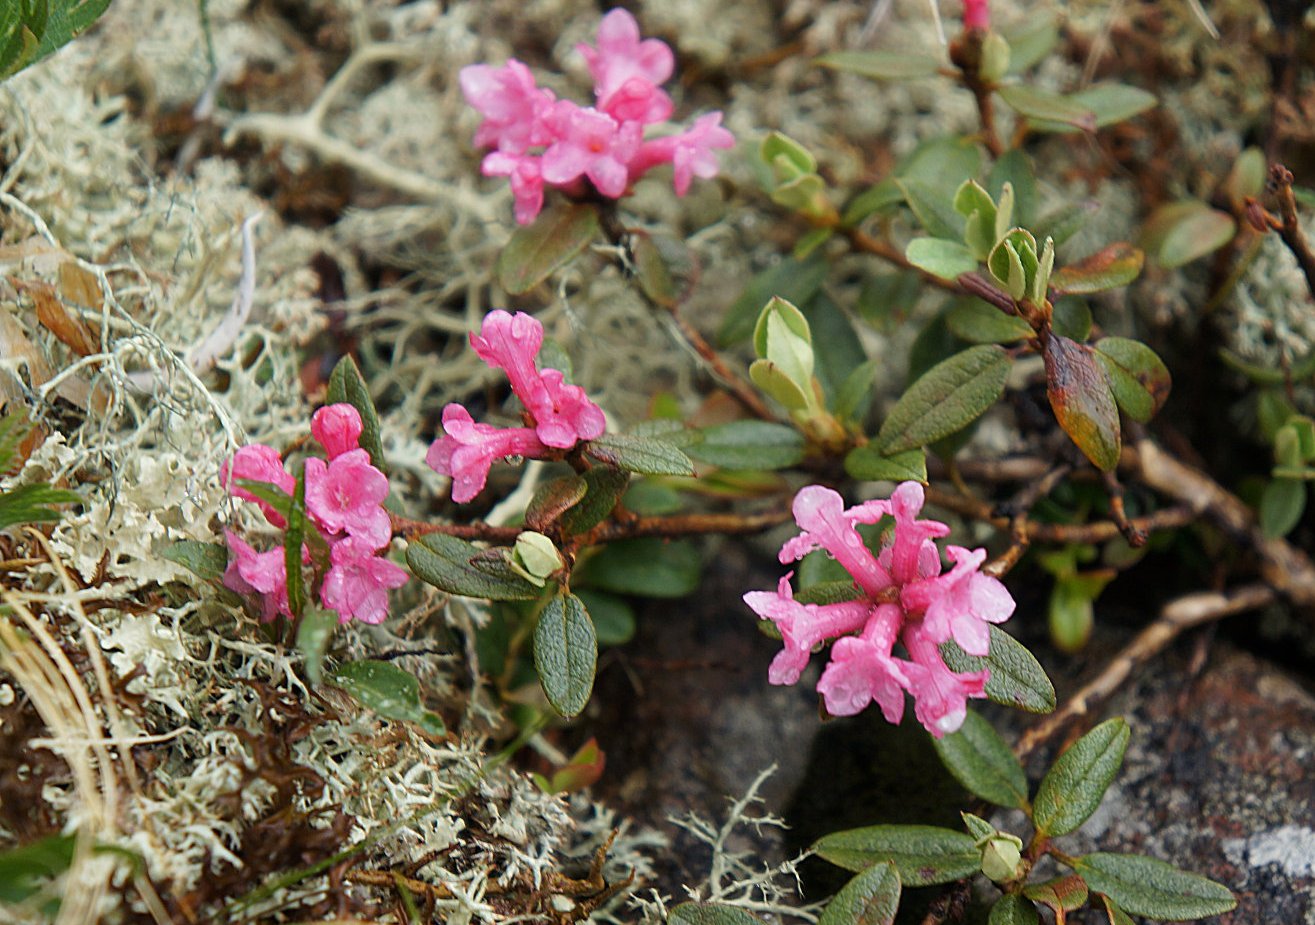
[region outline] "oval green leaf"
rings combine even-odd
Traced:
[[[1130,729],[1122,718],[1113,718],[1097,726],[1072,745],[1052,766],[1039,786],[1034,804],[1034,823],[1038,831],[1047,836],[1063,835],[1073,831],[1086,821],[1099,805],[1106,791],[1118,772],[1130,737]]]
[[[1103,471],[1111,471],[1117,466],[1121,448],[1118,412],[1109,383],[1091,348],[1052,332],[1043,342],[1044,361],[1047,377],[1047,393],[1052,408],[1061,427],[1094,465]]]
[[[989,628],[990,641],[989,654],[983,658],[965,653],[952,639],[941,646],[941,653],[948,667],[957,674],[989,670],[990,674],[985,686],[986,696],[994,702],[1035,713],[1047,713],[1055,710],[1056,700],[1054,688],[1045,672],[1030,651],[1005,631],[992,624]]]
[[[898,910],[901,894],[901,882],[894,866],[888,863],[877,863],[867,868],[852,879],[832,898],[820,915],[817,925],[892,925]]]
[[[1266,485],[1260,500],[1258,514],[1260,526],[1267,537],[1276,538],[1286,536],[1300,521],[1307,503],[1307,489],[1304,481],[1286,478],[1275,478]]]
[[[940,62],[931,56],[889,52],[867,51],[844,51],[826,54],[817,58],[814,63],[820,66],[876,79],[906,80],[934,76],[939,72]]]
[[[939,363],[922,376],[905,392],[884,422],[875,442],[880,453],[889,456],[929,444],[962,429],[991,407],[1002,396],[1011,361],[1004,348],[993,345],[980,345],[965,350]]]
[[[978,267],[978,260],[972,250],[962,242],[935,237],[923,237],[914,239],[907,245],[905,256],[911,264],[939,278],[954,281],[962,274],[975,271]]]
[[[597,659],[597,639],[593,624],[582,602],[574,594],[558,595],[551,598],[540,614],[534,635],[534,659],[544,693],[552,707],[565,717],[577,716],[587,703],[592,691]]]
[[[971,709],[966,715],[964,723],[957,732],[932,740],[932,744],[948,770],[967,790],[993,804],[1004,807],[1021,808],[1027,805],[1027,781],[1023,768],[1009,746],[986,720]]]
[[[1051,276],[1051,287],[1063,294],[1086,294],[1103,291],[1126,285],[1134,280],[1140,273],[1144,263],[1144,253],[1138,248],[1125,242],[1119,242],[1111,245],[1074,264],[1059,269]]]
[[[667,919],[668,925],[761,925],[761,920],[741,908],[723,904],[695,902],[686,902],[673,907]]]
[[[668,441],[634,435],[608,434],[585,444],[586,452],[594,458],[611,466],[631,472],[650,475],[694,475],[694,468],[688,457]]]
[[[871,481],[890,481],[899,482],[911,480],[926,483],[927,479],[925,452],[922,447],[890,455],[883,455],[877,452],[873,444],[869,443],[854,449],[847,454],[844,463],[846,473],[857,479]]]
[[[1101,128],[1127,120],[1158,105],[1158,100],[1153,94],[1133,86],[1114,83],[1102,83],[1078,91],[1065,98],[1071,102],[1092,112],[1095,118],[1095,128]],[[1072,127],[1058,122],[1042,121],[1033,126],[1039,131],[1061,132],[1074,131]]]
[[[407,562],[414,574],[422,580],[451,594],[494,600],[529,600],[537,597],[540,590],[525,580],[511,574],[495,575],[472,564],[472,560],[485,551],[459,538],[434,533],[428,534],[409,544],[406,553]]]
[[[597,212],[591,205],[569,204],[549,208],[531,225],[518,228],[512,235],[497,260],[496,271],[498,282],[509,294],[518,295],[528,292],[554,272],[567,264],[598,236],[600,228]]]
[[[1029,901],[1015,894],[1006,894],[999,899],[992,908],[989,916],[988,925],[1040,925],[1040,917],[1034,905]]]
[[[1170,373],[1161,359],[1151,348],[1136,340],[1118,337],[1105,337],[1094,345],[1096,357],[1104,369],[1117,403],[1131,419],[1141,422],[1147,422],[1161,409],[1168,398],[1172,383]]]
[[[372,464],[382,471],[387,472],[382,448],[380,423],[377,412],[368,388],[354,360],[349,356],[344,356],[336,365],[330,375],[326,398],[328,404],[347,403],[353,406],[361,416],[362,429],[358,445],[370,454]]]
[[[221,579],[227,567],[229,554],[227,548],[222,544],[191,540],[181,540],[171,544],[162,551],[162,557],[184,567],[202,579],[217,581]]]
[[[1139,242],[1148,255],[1164,268],[1177,268],[1213,252],[1228,243],[1237,231],[1233,217],[1198,200],[1190,200],[1161,206],[1148,218]]]
[[[1045,122],[1057,122],[1087,131],[1093,131],[1096,127],[1096,115],[1090,108],[1074,101],[1070,98],[1040,90],[1027,85],[1017,84],[998,88],[997,92],[1007,105],[1028,119]]]
[[[373,660],[363,660],[342,664],[330,675],[330,683],[346,691],[361,704],[384,718],[414,723],[431,735],[442,736],[446,732],[441,717],[425,709],[421,703],[419,682],[414,676],[389,662]]]
[[[1036,335],[1031,326],[1019,316],[1006,314],[998,308],[976,298],[956,298],[946,320],[950,330],[960,339],[973,343],[1001,344],[1017,342],[1031,338]]]
[[[922,227],[934,238],[952,241],[960,237],[964,221],[953,208],[954,187],[947,189],[943,180],[921,179],[907,176],[895,179],[896,184],[904,196],[905,201]],[[948,174],[944,179],[949,180]]]
[[[626,471],[608,466],[595,466],[584,473],[582,477],[588,489],[582,500],[564,512],[559,519],[559,524],[566,535],[574,535],[588,531],[608,517],[629,483],[630,475]]]
[[[1092,890],[1110,897],[1121,908],[1132,914],[1170,920],[1187,920],[1222,914],[1236,907],[1236,899],[1225,886],[1201,876],[1181,870],[1159,860],[1139,855],[1107,853],[1094,853],[1077,859],[1075,868]]]
[[[525,511],[524,522],[531,530],[542,532],[556,521],[567,511],[586,497],[589,486],[585,479],[578,475],[568,475],[544,482],[534,493]]]
[[[970,835],[941,827],[917,825],[877,825],[834,833],[824,836],[813,845],[813,850],[826,860],[848,870],[859,871],[878,863],[886,862],[894,865],[904,886],[923,886],[949,882],[971,875],[980,867],[981,854]]]
[[[709,427],[702,429],[703,440],[687,449],[687,455],[697,460],[731,470],[772,470],[790,467],[801,461],[804,455],[804,440],[798,431],[791,427],[770,422],[745,420]]]
[[[688,541],[669,541],[654,537],[642,537],[611,543],[595,556],[589,559],[576,569],[574,581],[582,587],[595,587],[616,593],[659,598],[675,598],[687,596],[697,590],[701,571],[701,559],[697,547]]]

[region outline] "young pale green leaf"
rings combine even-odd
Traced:
[[[1086,904],[1089,893],[1088,887],[1080,875],[1068,874],[1042,882],[1027,885],[1022,892],[1024,896],[1036,902],[1048,906],[1057,913],[1074,911]]]
[[[987,925],[1041,925],[1041,919],[1034,905],[1026,899],[1016,894],[1005,894],[992,906]]]
[[[807,174],[782,182],[770,191],[770,197],[774,202],[811,220],[816,225],[827,225],[839,220],[839,214],[830,198],[827,184],[818,174]]]
[[[1139,243],[1148,256],[1162,267],[1171,269],[1179,267],[1212,253],[1227,244],[1236,235],[1236,223],[1233,217],[1198,200],[1190,200],[1165,205],[1155,210],[1145,223]]]
[[[1077,829],[1096,809],[1121,766],[1131,731],[1122,718],[1113,718],[1097,726],[1072,745],[1051,767],[1039,786],[1034,803],[1033,821],[1038,831],[1047,836],[1064,835]]]
[[[1286,536],[1300,522],[1307,504],[1307,488],[1304,481],[1287,478],[1275,478],[1266,485],[1260,499],[1258,513],[1260,526],[1267,537],[1274,538]]]
[[[577,203],[551,207],[543,212],[533,224],[519,228],[514,232],[498,258],[496,269],[497,281],[509,294],[518,295],[526,293],[570,262],[598,236],[600,229],[597,211],[593,206]]]
[[[1003,199],[1006,186],[1012,191],[1013,207],[1004,224],[1005,229],[1012,226],[1031,227],[1034,219],[1039,195],[1032,160],[1022,148],[1012,148],[1000,156],[992,166],[986,185],[987,192],[999,203]]]
[[[1074,654],[1082,650],[1088,641],[1094,625],[1094,598],[1087,583],[1072,574],[1057,579],[1048,602],[1048,625],[1052,641],[1059,650],[1068,654]]]
[[[0,492],[0,530],[23,523],[56,522],[63,516],[62,512],[46,505],[81,503],[82,499],[78,494],[69,490],[55,488],[45,483],[32,483],[4,492]]]
[[[603,521],[612,511],[629,483],[630,474],[623,470],[606,466],[595,466],[582,475],[587,490],[582,500],[562,513],[559,523],[566,536],[584,533]]]
[[[945,321],[956,337],[971,343],[1013,343],[1035,337],[1035,332],[1030,325],[1019,316],[1006,314],[996,307],[974,297],[958,297],[954,301]]]
[[[585,449],[588,455],[606,464],[626,471],[649,475],[694,475],[694,468],[688,457],[668,441],[638,436],[633,434],[607,434],[586,444]]]
[[[906,80],[933,76],[937,74],[941,65],[937,59],[930,56],[889,52],[867,51],[843,51],[825,54],[815,59],[814,63],[820,66],[876,79]]]
[[[1040,9],[1032,12],[1012,26],[1000,30],[1011,49],[1010,63],[1008,73],[1012,75],[1020,74],[1037,64],[1049,54],[1059,40],[1059,28],[1057,16],[1049,10]]]
[[[728,347],[752,336],[764,304],[777,296],[796,306],[805,304],[817,295],[829,269],[828,263],[823,259],[797,260],[787,257],[755,277],[728,310],[717,337],[719,346]]]
[[[835,235],[835,230],[830,227],[817,227],[807,232],[798,239],[791,253],[795,259],[804,260],[810,256]]]
[[[1015,196],[1012,184],[1007,182],[1002,185],[997,202],[997,208],[994,227],[994,238],[997,242],[1005,236],[1012,227],[1015,204]]]
[[[1246,199],[1250,197],[1259,197],[1264,190],[1268,169],[1264,151],[1255,147],[1249,147],[1242,152],[1234,163],[1222,187],[1230,201],[1238,208],[1244,208]]]
[[[749,371],[750,379],[759,389],[782,405],[789,412],[806,412],[816,403],[816,399],[811,393],[811,389],[806,390],[771,361],[761,358],[751,363]]]
[[[1021,299],[1026,296],[1031,282],[1035,277],[1038,265],[1037,241],[1030,232],[1020,226],[1005,231],[987,259],[987,267],[991,273],[1013,298]]]
[[[1027,85],[1016,84],[1001,87],[996,90],[1005,103],[1021,115],[1034,121],[1063,123],[1085,131],[1094,131],[1096,127],[1096,115],[1089,107],[1074,102],[1072,98],[1050,93]]]
[[[763,925],[761,920],[742,908],[724,904],[696,902],[685,902],[674,907],[668,915],[667,925]]]
[[[1154,95],[1137,87],[1114,83],[1101,83],[1078,91],[1066,97],[1069,101],[1092,112],[1095,118],[1095,128],[1101,128],[1127,120],[1158,105],[1158,100]],[[1041,120],[1033,126],[1039,132],[1070,132],[1075,130],[1074,126],[1058,121]]]
[[[986,839],[994,837],[998,830],[984,819],[971,813],[961,812],[960,814],[970,835],[979,845]]]
[[[982,657],[966,654],[952,639],[939,647],[948,667],[957,674],[989,670],[990,674],[985,687],[986,696],[994,702],[1035,713],[1047,713],[1055,710],[1056,700],[1054,688],[1044,670],[1029,651],[1005,631],[994,625],[989,627],[990,641],[989,655]]]
[[[901,880],[895,868],[891,863],[877,863],[865,869],[847,883],[831,900],[823,910],[818,920],[818,925],[893,925],[901,897]]]
[[[951,882],[975,873],[981,863],[981,853],[972,838],[964,833],[940,827],[917,825],[878,825],[833,833],[822,837],[811,849],[827,861],[852,871],[859,871],[878,863],[886,862],[894,865],[904,886],[912,887]]]
[[[418,578],[448,593],[462,596],[495,600],[532,600],[538,596],[540,590],[523,579],[511,574],[495,575],[472,564],[472,560],[483,552],[480,548],[458,538],[432,532],[409,544],[406,553],[408,565]]]
[[[330,675],[330,683],[348,692],[357,702],[384,718],[415,724],[430,735],[441,736],[446,732],[443,721],[437,714],[425,709],[421,701],[419,682],[414,676],[390,662],[375,660],[361,660],[342,664]]]
[[[613,542],[575,570],[575,582],[582,587],[594,587],[620,594],[660,598],[677,598],[686,596],[697,590],[700,578],[702,561],[696,546],[686,541],[668,541],[651,536]]]
[[[962,274],[975,271],[979,263],[978,257],[970,247],[958,241],[935,237],[921,237],[911,240],[906,249],[905,256],[912,265],[938,278],[954,281]]]
[[[952,195],[946,191],[943,182],[900,176],[895,182],[904,195],[904,199],[921,225],[932,237],[952,241],[960,239],[963,225],[962,218],[953,210]]]
[[[1118,337],[1105,337],[1094,345],[1095,355],[1107,375],[1115,400],[1129,417],[1140,422],[1149,421],[1163,406],[1167,400],[1172,384],[1170,373],[1161,359],[1151,348],[1136,340]]]
[[[996,241],[995,235],[997,211],[996,203],[986,189],[972,179],[968,179],[958,188],[953,203],[955,210],[965,218],[964,240],[972,251],[977,260],[985,260]]]
[[[589,487],[588,482],[580,475],[571,474],[547,481],[537,488],[526,508],[524,522],[529,529],[542,532],[557,521],[568,510],[575,506],[586,497]]]
[[[323,677],[323,664],[339,622],[336,612],[312,606],[304,611],[297,625],[295,643],[297,651],[302,655],[304,668],[307,677],[313,685],[318,685]]]
[[[933,740],[932,744],[948,770],[969,791],[995,805],[1012,808],[1021,808],[1027,805],[1027,781],[1023,768],[1008,745],[985,718],[970,710],[966,715],[964,723],[958,731]]]
[[[1043,243],[1036,272],[1029,286],[1028,295],[1035,305],[1044,305],[1048,299],[1050,282],[1054,266],[1055,256],[1055,247],[1053,239],[1047,237]]]
[[[917,380],[901,397],[885,421],[875,442],[880,453],[889,456],[929,444],[965,427],[992,406],[1001,397],[1012,360],[1004,349],[994,345],[980,345],[965,350],[936,365]]]
[[[1141,273],[1145,255],[1140,249],[1124,242],[1111,245],[1074,264],[1062,268],[1053,274],[1050,285],[1061,294],[1086,294],[1103,291],[1126,285],[1134,280]]]
[[[1077,859],[1075,869],[1086,881],[1091,890],[1108,896],[1126,912],[1142,916],[1179,921],[1223,914],[1236,907],[1236,898],[1225,886],[1201,876],[1181,870],[1157,859],[1138,855],[1107,853],[1093,853]]]
[[[744,420],[703,428],[703,441],[687,449],[688,455],[697,460],[731,470],[773,470],[791,467],[801,461],[804,454],[804,439],[794,428],[766,421]]]
[[[588,702],[593,687],[597,658],[597,639],[593,624],[582,602],[573,594],[554,594],[540,614],[534,635],[534,660],[544,692],[553,708],[566,718],[578,715]]]
[[[363,428],[358,445],[369,453],[373,465],[383,471],[387,471],[382,448],[380,424],[376,409],[368,388],[354,360],[349,356],[344,356],[336,365],[330,375],[326,398],[328,404],[345,403],[352,405],[360,415]]]
[[[636,618],[634,609],[629,603],[619,596],[595,589],[579,589],[576,593],[593,622],[599,646],[615,646],[624,644],[633,637],[636,627]]]
[[[0,903],[15,904],[26,901],[41,889],[42,881],[55,878],[67,871],[73,861],[77,839],[76,834],[56,834],[0,852]]]
[[[846,456],[844,463],[845,471],[853,478],[868,481],[888,481],[899,482],[911,480],[926,483],[927,479],[925,450],[920,447],[890,455],[881,455],[870,442],[851,450]]]
[[[1110,385],[1091,348],[1060,335],[1051,333],[1043,341],[1043,352],[1047,381],[1047,393],[1052,408],[1061,427],[1094,465],[1103,471],[1112,471],[1117,465],[1121,449],[1121,440],[1118,413]]]
[[[778,183],[816,172],[817,160],[805,146],[782,132],[774,131],[767,136],[760,145],[759,153],[762,162],[771,168]]]
[[[221,579],[227,567],[229,554],[227,548],[222,544],[191,540],[181,540],[171,544],[162,551],[162,557],[184,567],[202,579],[216,581]]]
[[[811,384],[814,366],[814,356],[811,333],[807,320],[795,306],[778,297],[773,297],[763,309],[754,331],[754,347],[759,357],[770,362],[802,390],[807,390]]]

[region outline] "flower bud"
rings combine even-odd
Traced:
[[[518,536],[512,551],[511,565],[514,570],[536,586],[542,587],[549,576],[564,567],[564,561],[552,540],[540,533],[532,531],[525,531]]]
[[[1023,873],[1023,867],[1021,854],[1023,845],[1022,840],[1010,833],[998,833],[986,841],[982,849],[981,870],[988,878],[997,883],[1004,883],[1015,879]]]

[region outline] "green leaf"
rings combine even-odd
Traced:
[[[803,385],[798,383],[772,361],[764,359],[758,359],[751,364],[749,370],[750,379],[759,389],[782,405],[789,412],[807,412],[816,405],[816,399],[809,384]]]
[[[791,467],[801,461],[804,454],[804,439],[794,428],[766,421],[746,420],[702,428],[703,440],[688,449],[688,455],[697,460],[731,470],[773,470]]]
[[[773,297],[764,307],[756,324],[753,337],[754,348],[759,358],[770,361],[801,390],[809,389],[813,377],[814,363],[811,330],[805,317],[794,305],[778,297]]]
[[[289,510],[283,540],[288,606],[294,621],[302,615],[306,602],[306,589],[302,566],[302,549],[306,534],[306,511],[305,502],[306,480],[304,474],[296,479],[294,495]]]
[[[1136,340],[1117,337],[1105,337],[1094,345],[1095,355],[1105,371],[1115,400],[1129,417],[1140,422],[1147,422],[1162,408],[1168,397],[1172,383],[1170,373],[1161,359],[1151,348]]]
[[[525,511],[524,522],[531,530],[542,532],[559,519],[568,510],[573,507],[586,497],[589,486],[582,476],[572,474],[549,480],[536,489]]]
[[[1143,229],[1139,243],[1149,257],[1165,268],[1177,268],[1207,255],[1230,243],[1236,232],[1236,224],[1233,217],[1198,200],[1189,200],[1161,206],[1152,213]]]
[[[1045,122],[1058,122],[1087,131],[1093,131],[1096,127],[1096,115],[1090,108],[1074,101],[1070,98],[1040,90],[1030,86],[1019,84],[999,87],[997,91],[1006,104],[1030,120]]]
[[[1047,380],[1047,393],[1052,408],[1061,427],[1094,465],[1103,471],[1113,471],[1118,462],[1121,448],[1118,413],[1110,385],[1091,348],[1054,333],[1043,339],[1043,351]]]
[[[1030,228],[1034,220],[1039,196],[1032,160],[1021,148],[1012,148],[1000,156],[993,165],[986,184],[986,190],[998,202],[1007,183],[1013,191],[1015,202],[1011,224]],[[1046,235],[1037,235],[1043,239]]]
[[[856,226],[871,215],[904,201],[904,193],[897,184],[894,177],[889,177],[856,195],[846,207],[842,219],[843,224],[849,227]]]
[[[1268,171],[1265,153],[1257,147],[1249,147],[1242,152],[1234,163],[1224,184],[1224,189],[1231,203],[1240,208],[1244,207],[1247,198],[1260,196],[1264,189]]]
[[[593,587],[616,593],[659,598],[679,598],[693,593],[698,588],[701,570],[701,557],[696,546],[688,541],[669,541],[654,537],[641,537],[612,543],[577,568],[573,579],[582,587]]]
[[[815,356],[814,373],[823,388],[824,395],[832,402],[847,378],[853,371],[868,361],[861,339],[845,311],[824,292],[800,308],[809,323]]]
[[[895,177],[928,182],[934,186],[938,197],[944,200],[945,208],[953,213],[952,201],[954,193],[962,181],[979,175],[982,168],[981,144],[976,136],[936,136],[920,144],[905,158],[898,163],[894,172]],[[958,216],[953,214],[957,225]]]
[[[370,454],[372,464],[383,472],[387,471],[382,448],[380,421],[368,388],[354,360],[349,356],[344,356],[336,365],[330,376],[326,398],[327,404],[347,403],[353,406],[361,416],[363,428],[358,445]]]
[[[1068,654],[1075,654],[1085,647],[1094,626],[1094,600],[1100,589],[1093,594],[1089,583],[1074,575],[1067,575],[1057,579],[1049,599],[1048,610],[1048,622],[1052,641],[1059,650]]]
[[[968,246],[958,241],[935,237],[922,237],[911,240],[904,255],[911,264],[939,278],[954,281],[962,274],[975,271],[979,266],[978,258]]]
[[[838,390],[834,403],[834,412],[839,419],[861,425],[868,415],[873,395],[872,383],[876,372],[880,367],[879,361],[871,360],[861,364],[848,375]]]
[[[348,692],[358,703],[385,718],[415,724],[431,736],[443,736],[446,732],[443,721],[437,714],[425,709],[421,701],[419,681],[411,674],[390,662],[375,660],[361,660],[342,664],[331,674],[330,683]]]
[[[50,836],[0,852],[0,902],[16,904],[25,901],[41,889],[41,881],[55,878],[66,871],[72,865],[77,837],[75,834]]]
[[[1103,291],[1126,285],[1136,279],[1140,273],[1144,262],[1144,252],[1124,241],[1111,245],[1087,257],[1075,264],[1063,267],[1054,273],[1051,279],[1051,286],[1061,294],[1086,294]]]
[[[842,51],[823,55],[815,59],[815,65],[877,79],[905,80],[936,76],[942,64],[935,58],[924,55],[874,51]]]
[[[329,649],[333,635],[339,624],[338,616],[336,612],[316,607],[311,607],[304,611],[297,623],[295,642],[297,651],[302,655],[306,676],[313,684],[318,685],[323,677],[323,663]]]
[[[1080,90],[1065,98],[1071,102],[1092,112],[1095,118],[1095,128],[1101,128],[1127,120],[1158,105],[1156,96],[1137,87],[1114,83],[1102,83]],[[1058,132],[1073,131],[1072,127],[1063,123],[1043,120],[1035,125],[1036,130],[1046,132]]]
[[[1070,912],[1078,909],[1087,903],[1089,893],[1088,888],[1082,877],[1076,874],[1067,874],[1043,882],[1026,885],[1022,894],[1032,900],[1047,906],[1056,911]]]
[[[877,825],[833,833],[822,837],[812,846],[812,850],[829,862],[852,871],[859,871],[882,862],[894,864],[905,887],[924,886],[950,882],[969,876],[978,870],[982,856],[973,839],[964,833],[940,827],[920,825]]]
[[[1056,705],[1055,691],[1048,677],[1033,655],[1020,643],[999,627],[991,625],[989,654],[984,657],[968,655],[952,639],[941,646],[941,653],[952,672],[965,673],[987,670],[991,673],[985,685],[986,696],[994,702],[1035,713],[1047,713],[1053,711]]]
[[[626,471],[608,466],[595,466],[584,473],[582,477],[587,489],[583,499],[563,513],[558,521],[565,535],[575,535],[586,532],[605,520],[615,507],[630,481],[630,474]]]
[[[658,246],[646,232],[631,232],[630,248],[634,266],[635,278],[641,290],[653,303],[668,308],[673,308],[679,303],[681,294],[669,267]]]
[[[969,791],[995,805],[1019,809],[1027,805],[1027,781],[1023,768],[1008,745],[985,718],[970,710],[966,715],[963,726],[956,732],[931,741],[947,770]]]
[[[1121,909],[1111,898],[1104,894],[1096,893],[1105,909],[1110,925],[1136,925],[1128,914]]]
[[[587,704],[593,687],[597,658],[597,639],[593,624],[582,602],[573,594],[558,594],[551,598],[540,614],[534,635],[534,659],[544,693],[555,710],[566,718],[578,715]]]
[[[512,296],[526,293],[570,262],[598,236],[600,229],[597,211],[593,206],[582,204],[569,204],[552,207],[544,211],[533,224],[517,228],[497,259],[496,273],[499,284]]]
[[[49,0],[19,0],[0,6],[0,79],[12,75],[33,61],[49,14]]]
[[[34,426],[25,409],[5,413],[0,419],[0,475],[8,474],[17,468],[19,447],[31,432]]]
[[[920,179],[913,177],[899,177],[896,183],[917,220],[932,237],[952,241],[960,238],[963,224],[962,219],[953,209],[953,192],[947,192],[944,180],[950,179],[948,173],[941,181]]]
[[[1275,478],[1266,485],[1260,499],[1258,515],[1261,528],[1267,537],[1274,538],[1286,536],[1300,521],[1307,505],[1307,489],[1304,481],[1286,478]]]
[[[633,637],[636,629],[636,617],[633,607],[621,597],[603,591],[592,589],[578,589],[577,595],[591,617],[600,646],[612,646],[623,645]]]
[[[222,544],[191,540],[181,540],[171,544],[162,551],[162,557],[184,567],[202,579],[216,581],[221,579],[227,567],[229,554],[227,548]]]
[[[880,455],[872,443],[868,443],[851,450],[844,459],[845,470],[852,478],[870,481],[892,481],[899,482],[911,480],[926,483],[927,479],[925,451],[921,447],[890,455]]]
[[[586,444],[585,449],[590,456],[608,465],[631,472],[652,475],[694,475],[693,465],[685,454],[667,441],[630,434],[607,434]]]
[[[1021,299],[1028,295],[1031,283],[1037,272],[1038,264],[1038,252],[1037,243],[1032,233],[1020,227],[1014,227],[1005,232],[987,258],[987,266],[990,272],[1014,299]]]
[[[1113,718],[1097,726],[1072,745],[1051,767],[1039,786],[1034,803],[1033,821],[1038,831],[1047,836],[1064,835],[1077,829],[1095,811],[1120,768],[1130,735],[1130,729],[1121,718]]]
[[[946,321],[951,332],[960,339],[973,343],[1011,343],[1029,339],[1035,336],[1035,332],[1029,324],[1019,316],[1006,314],[998,308],[974,297],[962,297],[954,299]]]
[[[893,925],[901,897],[901,881],[895,867],[888,863],[877,863],[865,869],[847,883],[830,901],[823,910],[818,920],[818,925]]]
[[[1090,335],[1093,322],[1091,311],[1087,301],[1076,297],[1062,296],[1054,302],[1051,323],[1052,331],[1079,343],[1084,343]]]
[[[1008,73],[1012,75],[1020,74],[1041,61],[1052,50],[1059,40],[1058,20],[1054,13],[1047,10],[1030,10],[1027,16],[1016,24],[1000,30],[1010,47],[1010,62]]]
[[[1089,200],[1062,205],[1039,220],[1036,226],[1036,234],[1043,239],[1047,237],[1052,237],[1057,246],[1064,244],[1086,225],[1089,219],[1100,210],[1099,203]]]
[[[64,513],[46,505],[82,503],[82,497],[69,490],[55,488],[45,483],[33,483],[0,493],[0,530],[23,523],[57,522]]]
[[[1075,868],[1092,890],[1108,896],[1129,913],[1161,919],[1184,920],[1224,914],[1236,907],[1236,899],[1225,886],[1198,875],[1183,871],[1156,859],[1138,855],[1107,853],[1093,853],[1077,859]]]
[[[726,313],[717,337],[719,346],[728,347],[751,337],[764,305],[773,297],[779,297],[797,306],[807,303],[819,292],[829,269],[828,262],[818,257],[805,261],[786,258],[755,277]]]
[[[852,579],[838,579],[824,581],[801,588],[795,595],[795,600],[804,604],[818,604],[823,605],[856,600],[863,596],[863,592],[855,586]]]
[[[903,395],[889,414],[876,439],[877,448],[884,455],[891,455],[926,445],[960,430],[990,408],[1001,397],[1012,360],[1004,349],[994,345],[980,345],[965,350],[938,364],[918,379]]]
[[[1015,894],[1005,894],[991,908],[988,925],[1041,925],[1040,917],[1034,905],[1027,900]]]
[[[407,562],[414,574],[422,580],[451,594],[468,597],[496,600],[530,600],[539,596],[539,589],[518,576],[510,574],[495,575],[472,564],[471,560],[485,551],[461,539],[432,532],[409,544],[406,553]]]
[[[41,60],[70,42],[93,24],[108,8],[111,0],[52,0],[48,17],[36,54],[29,63]]]
[[[741,908],[725,904],[694,902],[686,902],[673,907],[667,919],[668,925],[761,925],[763,921]]]

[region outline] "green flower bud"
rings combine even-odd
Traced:
[[[987,839],[982,849],[981,870],[988,878],[997,883],[1005,883],[1023,874],[1022,855],[1023,842],[1019,838],[1007,833],[998,833],[993,837]]]
[[[511,565],[513,570],[538,587],[542,587],[549,576],[563,567],[565,563],[556,547],[548,537],[540,533],[532,531],[524,531],[518,536],[512,551]]]

